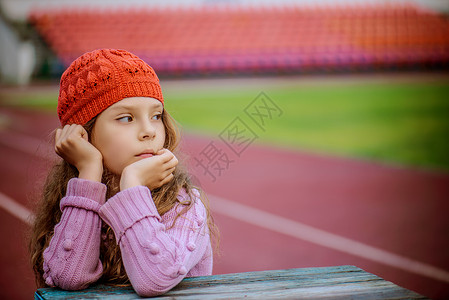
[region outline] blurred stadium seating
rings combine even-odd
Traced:
[[[330,72],[376,70],[447,68],[449,64],[449,20],[444,15],[409,4],[368,4],[364,5],[269,7],[222,7],[188,8],[184,7],[120,9],[77,9],[33,10],[28,19],[65,67],[82,53],[99,48],[120,48],[130,50],[157,68],[158,74],[173,75],[263,73],[277,73]]]

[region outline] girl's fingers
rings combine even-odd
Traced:
[[[62,129],[59,128],[55,130],[55,144],[58,140],[59,141],[62,130]]]
[[[87,132],[81,125],[73,124],[71,125],[66,125],[61,129],[57,129],[56,132],[55,141],[58,142],[70,141],[73,138],[81,137],[87,141],[88,141],[88,137]]]
[[[178,161],[175,155],[170,151],[166,149],[163,149],[166,151],[161,155],[162,161],[165,164],[167,168],[171,168],[177,165],[178,163]]]
[[[56,129],[55,136],[55,152],[59,154],[64,140],[67,133],[67,127],[65,126],[62,128],[60,128]]]
[[[77,124],[73,131],[73,134],[75,134],[79,136],[85,140],[88,141],[88,136],[87,131],[82,127],[84,126],[78,125]]]
[[[162,160],[163,163],[167,163],[168,162],[174,157],[173,152],[172,154],[169,150],[165,149],[163,149],[159,151],[162,151],[162,154],[160,156]]]
[[[71,125],[68,127],[67,134],[67,138],[70,138],[77,134],[78,129],[76,125]]]
[[[67,137],[68,137],[72,138],[83,137],[83,131],[85,131],[83,127],[80,125],[73,124],[68,128]]]
[[[62,128],[61,139],[61,140],[65,140],[67,139],[70,128],[70,125],[66,125]]]
[[[173,174],[169,174],[168,176],[164,178],[161,182],[161,186],[171,181],[174,177],[174,176]]]
[[[65,125],[64,127],[56,129],[55,134],[55,152],[62,157],[65,157],[65,153],[72,151],[74,149],[79,149],[80,143],[81,142],[80,137],[86,141],[88,141],[88,135],[86,130],[80,125],[74,124],[70,125]]]
[[[171,168],[167,170],[163,173],[164,175],[162,176],[166,177],[173,173],[174,172],[176,168],[174,167],[172,168]]]
[[[173,168],[177,166],[178,162],[177,158],[174,155],[173,158],[171,160],[166,163],[166,167],[169,168]]]

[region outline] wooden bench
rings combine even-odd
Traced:
[[[428,299],[423,296],[394,284],[354,266],[338,266],[334,267],[308,268],[280,270],[240,273],[187,278],[177,286],[167,293],[156,298],[209,299],[221,298],[226,299],[244,298],[277,299],[284,298],[293,299],[322,299],[326,298],[339,299]],[[101,285],[94,285],[87,289],[79,291],[65,291],[54,288],[48,288],[38,289],[35,294],[35,299],[91,299],[95,298],[116,299],[135,299],[139,298],[130,285],[123,287]]]

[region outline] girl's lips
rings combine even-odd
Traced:
[[[151,157],[154,155],[150,153],[141,153],[143,154],[139,154],[138,157],[142,158],[146,158]]]

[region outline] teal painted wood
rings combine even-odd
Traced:
[[[337,266],[335,267],[291,269],[268,271],[239,273],[187,278],[172,290],[156,299],[172,298],[189,299],[236,299],[240,298],[251,299],[257,298],[270,299],[377,299],[428,299],[416,293],[398,286],[354,266]],[[48,300],[59,299],[140,299],[131,286],[120,287],[101,285],[96,285],[81,291],[66,291],[50,288],[40,289],[36,292],[35,299],[44,299]]]

